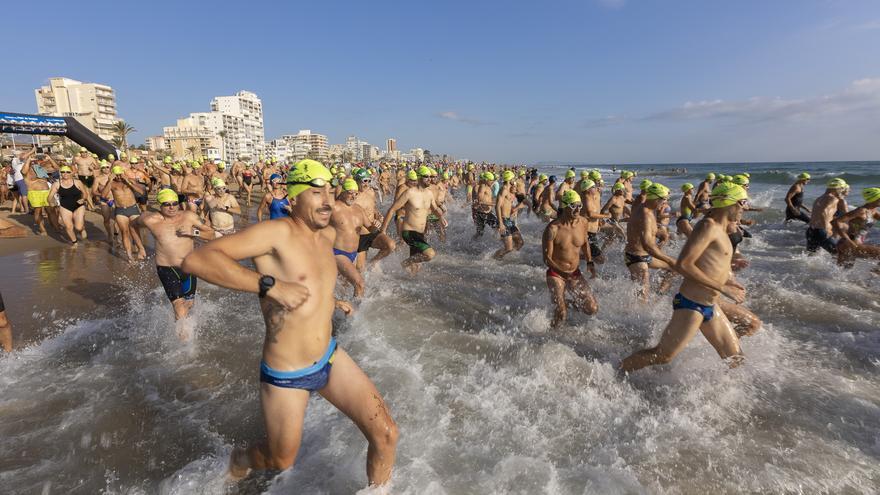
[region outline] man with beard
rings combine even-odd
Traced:
[[[396,247],[396,242],[390,237],[377,229],[382,223],[383,218],[377,208],[376,190],[372,187],[374,179],[365,171],[360,170],[353,175],[358,187],[358,192],[355,204],[361,208],[369,220],[361,229],[357,248],[358,254],[356,265],[359,271],[363,273],[366,263],[369,249],[375,249],[379,250],[369,262],[370,266],[392,253]],[[383,173],[388,172],[384,169]]]
[[[401,237],[410,247],[410,257],[402,262],[402,266],[414,275],[419,271],[421,264],[430,261],[435,255],[434,249],[427,243],[424,235],[427,221],[427,214],[433,213],[440,217],[446,227],[446,220],[442,218],[442,212],[435,202],[434,195],[428,187],[431,173],[429,168],[425,166],[420,166],[417,172],[418,178],[418,186],[410,187],[397,197],[386,214],[380,230],[384,234],[394,214],[402,208],[406,213],[402,223]]]

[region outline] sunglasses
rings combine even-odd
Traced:
[[[738,200],[737,204],[742,207],[746,207],[748,204],[748,199]]]
[[[571,210],[576,211],[580,210],[581,209],[583,205],[579,202],[574,202],[576,203],[573,203],[568,206]]]
[[[65,171],[63,172],[59,172],[62,174],[70,174],[73,172]]]
[[[320,178],[315,178],[309,181],[290,181],[286,182],[286,185],[309,185],[313,187],[323,187],[328,184],[327,180]]]
[[[161,206],[164,207],[175,207],[179,205],[179,202],[175,202],[177,201],[173,202],[165,202],[161,203]]]

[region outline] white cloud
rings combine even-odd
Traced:
[[[438,117],[445,119],[468,124],[476,126],[489,125],[493,125],[494,123],[460,115],[457,111],[445,111],[437,114]]]
[[[880,110],[880,78],[868,78],[855,81],[846,88],[838,93],[802,99],[794,99],[755,97],[744,100],[725,101],[721,99],[687,102],[680,107],[663,111],[647,116],[645,120],[681,121],[703,119],[724,119],[737,121],[752,122],[787,120],[805,120],[834,115],[853,114],[867,111]]]

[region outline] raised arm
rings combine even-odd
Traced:
[[[390,223],[394,213],[405,205],[409,199],[409,188],[396,199],[387,212],[380,228],[380,233],[385,233]]]

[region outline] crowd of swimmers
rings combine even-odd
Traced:
[[[395,459],[398,430],[378,389],[332,336],[333,311],[351,314],[366,288],[369,268],[405,244],[409,247],[401,266],[413,277],[436,256],[435,245],[445,243],[449,206],[455,201],[470,208],[475,240],[491,229],[500,244],[493,257],[500,260],[525,245],[517,217],[532,214],[546,223],[541,241],[554,328],[566,322],[570,309],[591,315],[601,311],[589,281],[599,275],[611,249],[620,250],[634,285],[634,303],[646,303],[678,288],[671,298],[673,313],[656,346],[633,353],[619,364],[622,373],[671,361],[699,330],[731,368],[744,362],[739,339],[760,330],[761,319],[745,306],[746,290],[734,274],[750,265],[738,249],[753,221],[743,215],[760,210],[749,203],[750,174],[709,174],[698,184],[683,183],[677,209],[671,205],[671,189],[626,170],[607,182],[599,170],[567,171],[561,181],[529,167],[468,163],[434,164],[383,163],[327,166],[310,158],[289,164],[273,158],[224,162],[114,155],[100,159],[83,148],[78,156],[65,162],[27,150],[6,166],[10,186],[0,190],[0,204],[11,199],[13,211],[33,212],[35,232],[46,234],[46,221],[73,246],[85,239],[84,209],[99,210],[110,248],[131,261],[146,259],[147,234],[152,235],[157,275],[172,306],[180,339],[189,339],[186,323],[200,279],[228,289],[256,294],[267,326],[260,370],[260,395],[267,438],[231,453],[230,477],[241,478],[253,469],[286,469],[295,463],[310,392],[318,393],[355,422],[368,440],[367,475],[371,486],[388,482]],[[848,267],[857,258],[880,258],[880,247],[864,243],[864,234],[878,217],[880,187],[862,190],[863,204],[851,210],[845,200],[850,189],[842,178],[833,178],[810,210],[804,206],[803,191],[811,176],[803,172],[786,195],[786,221],[806,221],[806,247],[811,253],[823,248]],[[5,349],[11,349],[12,335],[0,300],[0,335]],[[21,228],[3,220],[0,230],[7,237],[22,235]],[[663,250],[676,237],[684,244],[675,258]],[[249,226],[249,207],[257,205],[256,222]],[[246,267],[241,260],[252,260],[254,269]]]

